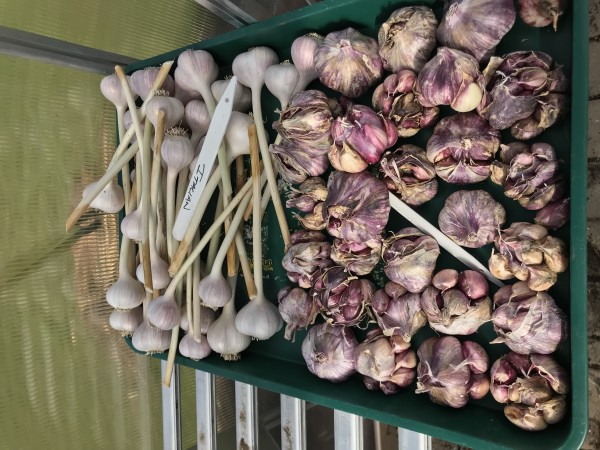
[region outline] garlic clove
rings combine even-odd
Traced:
[[[490,381],[486,373],[475,374],[477,373],[471,375],[469,382],[469,389],[468,393],[470,398],[476,399],[480,399],[484,397],[488,393],[490,389]]]
[[[543,414],[534,408],[530,408],[524,405],[514,404],[509,404],[504,409],[504,414],[513,424],[527,431],[539,431],[547,428],[547,422],[543,419]]]
[[[167,331],[157,329],[151,325],[146,320],[142,324],[137,327],[132,337],[132,345],[138,350],[150,354],[161,353],[165,351],[169,348],[171,339],[171,333]]]
[[[181,355],[191,359],[197,361],[206,357],[212,352],[212,350],[209,345],[206,336],[202,336],[202,338],[198,341],[193,338],[191,334],[187,333],[182,339],[179,343],[179,351]]]
[[[125,200],[122,187],[113,179],[109,184],[105,186],[95,199],[91,202],[90,207],[100,210],[106,213],[117,213],[123,208]],[[83,191],[82,197],[85,198],[89,192],[91,192],[96,186],[98,182],[93,182],[87,186]]]
[[[437,273],[433,276],[432,281],[432,285],[438,289],[442,291],[449,289],[453,287],[457,284],[459,277],[459,272],[453,269],[443,269]]]
[[[553,398],[545,402],[538,406],[542,413],[544,419],[546,423],[550,424],[554,424],[559,422],[565,417],[567,410],[567,401],[565,395],[560,395]]]

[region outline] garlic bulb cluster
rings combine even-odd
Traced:
[[[331,259],[331,244],[325,240],[325,235],[317,231],[296,231],[291,236],[291,241],[292,245],[282,260],[282,266],[287,272],[288,277],[292,282],[297,284],[302,288],[311,288],[314,284],[316,277],[320,274],[322,270],[335,265]]]
[[[553,358],[546,355],[535,354],[523,355],[511,352],[495,361],[491,368],[491,392],[495,400],[505,405],[504,412],[507,419],[520,428],[530,431],[539,431],[559,422],[567,415],[567,395],[570,391],[570,378],[568,372],[556,362]]]
[[[486,395],[489,390],[490,384],[487,372],[489,361],[487,354],[483,348],[476,343],[471,341],[461,342],[451,335],[439,338],[433,337],[428,339],[421,344],[417,352],[419,360],[417,368],[417,386],[416,393],[428,393],[431,401],[437,404],[458,408],[464,407],[468,402],[469,398],[478,399]]]
[[[406,387],[411,384],[416,375],[417,358],[415,352],[411,349],[410,344],[398,336],[387,337],[377,328],[368,333],[365,340],[359,344],[356,350],[355,370],[362,375],[366,387],[370,390],[381,390],[384,394],[389,395],[399,392],[400,388]]]

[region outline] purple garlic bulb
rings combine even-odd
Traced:
[[[349,272],[355,275],[361,276],[369,274],[375,267],[379,261],[381,256],[382,242],[381,238],[374,239],[364,242],[354,242],[335,238],[331,250],[331,259],[337,264],[341,265]]]
[[[542,226],[525,222],[514,222],[509,228],[502,230],[495,240],[495,248],[497,252],[492,252],[489,262],[489,268],[493,275],[502,280],[507,280],[515,277],[522,281],[527,281],[528,288],[536,291],[545,291],[557,282],[557,274],[565,271],[568,266],[568,252],[563,240],[549,235],[546,229]]]
[[[502,185],[506,196],[518,201],[520,205],[530,210],[539,210],[551,202],[560,200],[567,193],[568,187],[560,169],[560,163],[552,146],[545,143],[536,143],[529,147],[521,143],[513,143],[507,145],[503,145],[500,154],[502,162],[495,162],[492,169],[494,174],[492,181]]]
[[[522,355],[511,352],[495,361],[491,368],[491,392],[495,400],[506,405],[504,409],[505,416],[515,425],[528,431],[538,431],[558,422],[563,419],[567,411],[567,395],[570,390],[570,380],[568,372],[561,367],[554,359],[546,355],[534,354]]]
[[[389,238],[384,241],[382,257],[385,265],[384,271],[387,277],[392,281],[403,286],[408,291],[414,293],[421,293],[430,283],[437,259],[440,253],[439,246],[436,240],[429,236],[425,235],[416,228],[409,227],[400,230]]]
[[[543,52],[531,51],[518,51],[506,55],[501,58],[492,57],[485,71],[488,95],[478,112],[489,121],[490,125],[499,130],[511,128],[511,134],[518,139],[531,139],[553,124],[567,112],[569,104],[568,90],[569,84],[561,67],[555,65],[551,57]]]
[[[344,115],[336,118],[332,123],[331,131],[334,142],[328,154],[329,159],[333,167],[337,170],[354,173],[363,171],[368,165],[378,163],[384,151],[396,143],[398,137],[396,129],[392,121],[383,117],[365,105],[342,102],[345,107]]]
[[[375,291],[375,287],[371,281],[351,276],[341,267],[336,266],[331,268],[323,270],[315,280],[311,293],[320,309],[321,313],[329,323],[338,325],[349,326],[358,325],[366,315],[366,306]]]
[[[570,198],[567,197],[560,200],[551,202],[538,211],[534,219],[535,223],[551,229],[557,229],[561,227],[569,220],[570,212]]]
[[[378,237],[387,224],[390,210],[389,193],[385,184],[367,172],[353,173],[335,171],[330,174],[327,187],[328,195],[323,205],[323,215],[328,233],[333,236],[342,239],[355,242],[365,242]]]
[[[417,146],[410,144],[405,144],[392,151],[386,152],[380,162],[379,168],[381,177],[388,187],[389,190],[395,193],[406,203],[412,206],[418,206],[432,199],[437,194],[438,184],[434,167],[427,159],[425,151]]]
[[[293,95],[288,106],[281,111],[279,120],[273,123],[273,128],[284,138],[300,148],[310,148],[313,153],[326,154],[332,144],[331,131],[331,124],[333,119],[329,100],[323,92],[316,90],[299,91]]]
[[[329,163],[327,156],[320,150],[307,146],[301,147],[296,145],[289,141],[285,140],[280,144],[271,144],[268,149],[273,157],[274,163],[282,177],[287,181],[294,184],[298,184],[306,181],[308,177],[312,177],[321,175],[327,170]]]
[[[489,388],[489,381],[485,373],[488,367],[488,358],[484,349],[475,342],[469,341],[461,342],[453,336],[438,337],[432,337],[422,343],[417,352],[419,362],[417,368],[417,386],[416,393],[428,393],[431,400],[437,404],[458,408],[464,407],[470,398],[481,398],[487,393],[486,382]]]
[[[490,173],[490,164],[494,161],[494,157],[500,146],[500,133],[489,125],[487,121],[472,111],[443,118],[435,128],[434,132],[427,144],[427,158],[434,164],[437,174],[444,180],[450,183],[461,184],[477,183],[489,177]]]
[[[445,4],[445,13],[437,32],[437,38],[441,45],[464,51],[472,55],[479,61],[484,60],[493,54],[496,46],[504,36],[512,27],[516,18],[516,14],[512,0],[451,0]]]
[[[331,244],[325,241],[325,237],[322,233],[315,231],[297,231],[291,235],[291,245],[288,251],[283,258],[282,265],[287,272],[288,277],[293,283],[297,283],[302,288],[311,288],[315,278],[321,269],[333,266],[333,262],[330,257],[331,249]]]
[[[427,317],[421,308],[419,293],[410,293],[403,286],[389,281],[383,289],[376,291],[370,301],[371,308],[378,324],[385,336],[399,336],[406,342],[410,342],[413,335],[427,323]]]
[[[485,86],[485,80],[479,69],[479,65],[476,59],[472,56],[461,51],[443,47],[439,47],[435,56],[425,64],[417,79],[416,89],[418,102],[425,107],[432,107],[442,105],[450,105],[455,111],[462,112],[471,111],[478,107],[484,98]]]
[[[399,137],[409,137],[415,135],[420,129],[428,127],[434,124],[438,117],[439,113],[439,107],[425,107],[418,102],[414,89],[417,77],[416,73],[410,70],[401,70],[386,77],[382,84],[378,85],[373,94],[372,100],[373,108],[395,124]]]
[[[314,323],[318,310],[314,301],[305,290],[296,287],[294,288],[287,286],[280,290],[277,297],[279,304],[278,308],[282,318],[287,323],[284,338],[293,342],[295,338],[295,333],[298,328],[305,328]]]
[[[537,292],[528,288],[526,283],[522,281],[500,288],[494,296],[495,309],[492,315],[492,320],[497,337],[492,343],[504,343],[513,351],[522,354],[534,353],[549,354],[555,351],[560,342],[566,339],[568,326],[565,313],[556,304],[551,296],[545,292]]]
[[[326,323],[313,325],[309,330],[302,344],[301,350],[309,371],[318,377],[335,383],[347,380],[355,371],[355,356],[358,343],[351,329],[347,327],[332,326]]]
[[[304,215],[293,213],[293,216],[301,223],[304,228],[311,230],[324,230],[326,225],[323,216],[323,203],[327,196],[327,187],[325,181],[318,177],[311,177],[302,183],[297,189],[292,187],[288,195],[288,199],[286,203],[286,207],[299,209]]]
[[[429,8],[424,6],[410,6],[396,9],[381,26],[378,33],[379,51],[385,69],[391,72],[397,72],[403,69],[407,69],[418,72],[422,69],[436,45],[436,30],[438,23],[433,11]]]
[[[410,347],[410,343],[403,340],[397,336],[385,336],[380,329],[374,329],[368,333],[365,340],[356,348],[356,361],[355,370],[363,376],[366,387],[371,390],[381,389],[385,395],[396,394],[401,388],[406,387],[414,380],[416,374],[415,368],[417,364],[416,354]]]
[[[438,219],[440,230],[459,245],[470,248],[478,248],[494,241],[498,234],[499,227],[505,222],[506,213],[502,205],[494,200],[490,194],[482,190],[467,191],[461,190],[452,194],[447,198],[444,206],[440,212]]]
[[[461,274],[452,269],[446,269],[437,273],[432,280],[433,286],[429,286],[421,295],[421,307],[427,317],[431,328],[442,333],[454,335],[468,335],[474,333],[484,323],[490,320],[492,311],[492,302],[488,295],[489,289],[487,281],[480,273],[472,270],[465,270]]]
[[[521,18],[527,25],[538,28],[553,25],[554,31],[557,31],[557,25],[559,17],[563,15],[569,4],[569,0],[518,0],[519,15]]]
[[[319,76],[320,81],[326,86],[348,97],[355,98],[360,96],[367,92],[370,87],[380,80],[383,74],[383,63],[378,51],[379,47],[376,40],[362,34],[353,28],[349,27],[343,30],[330,33],[326,35],[324,40],[317,48],[314,54],[314,66]]]

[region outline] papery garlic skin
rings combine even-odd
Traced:
[[[376,319],[377,323],[385,336],[399,336],[406,342],[410,342],[413,335],[427,323],[427,317],[421,308],[420,301],[420,295],[417,293],[410,293],[403,286],[389,281],[383,289],[376,291],[370,300],[369,304]]]
[[[312,288],[315,280],[321,270],[333,266],[334,262],[331,259],[331,244],[325,241],[324,234],[317,232],[310,232],[296,231],[291,236],[291,245],[284,257],[282,261],[282,266],[287,272],[288,277],[292,282],[296,283],[302,288]]]
[[[567,410],[566,394],[570,392],[570,381],[568,373],[551,357],[536,354],[522,355],[511,352],[495,361],[490,370],[491,378],[491,393],[496,401],[508,404],[504,409],[505,416],[515,425],[529,431],[537,431],[545,429],[550,425],[557,423],[565,417]]]
[[[569,220],[570,214],[570,198],[568,197],[561,200],[551,202],[538,211],[534,219],[535,223],[551,229],[557,229],[561,227]]]
[[[355,98],[363,94],[383,76],[383,62],[379,54],[379,48],[376,40],[362,34],[353,28],[349,27],[343,30],[329,33],[314,53],[314,64],[320,80],[324,85],[348,97]]]
[[[338,170],[355,173],[360,172],[368,165],[378,163],[384,151],[394,145],[398,138],[396,130],[392,122],[378,114],[367,106],[345,102],[340,102],[344,111],[344,115],[336,118],[332,123],[331,131],[334,142],[328,154],[331,164]]]
[[[410,70],[401,70],[396,73],[391,74],[384,79],[383,83],[377,86],[373,94],[372,100],[373,108],[395,124],[399,137],[409,137],[414,135],[421,129],[433,125],[437,119],[439,112],[439,107],[425,107],[419,103],[414,90],[417,74]]]
[[[485,80],[479,69],[478,63],[472,56],[461,51],[443,47],[439,47],[435,56],[425,64],[418,77],[415,89],[419,103],[427,108],[442,105],[450,105],[455,111],[462,112],[471,111],[478,107],[484,98],[485,86]]]
[[[279,172],[286,181],[295,184],[299,184],[305,181],[310,177],[322,175],[329,168],[329,161],[326,155],[322,151],[314,149],[308,146],[300,147],[289,141],[283,140],[282,144],[270,144],[269,151],[273,157],[273,161]]]
[[[345,326],[351,326],[359,324],[365,317],[367,313],[367,303],[376,290],[373,283],[366,279],[360,279],[355,276],[350,276],[341,266],[335,266],[324,270],[316,277],[310,294],[316,301],[321,313],[328,323]]]
[[[286,286],[278,292],[279,312],[286,325],[284,337],[288,340],[295,341],[295,333],[298,328],[308,328],[308,326],[313,324],[316,318],[318,310],[313,298],[309,296],[308,292],[300,288],[293,288]]]
[[[445,12],[436,33],[438,41],[445,46],[463,51],[472,55],[479,61],[485,60],[504,36],[512,27],[516,18],[516,14],[512,0],[451,0],[445,4]]]
[[[341,265],[349,272],[356,275],[361,276],[369,274],[379,262],[382,248],[382,239],[372,239],[363,243],[335,239],[331,248],[331,259],[337,264]]]
[[[367,388],[371,390],[381,389],[385,395],[390,395],[399,392],[400,388],[407,387],[414,379],[416,374],[414,369],[417,365],[416,354],[410,347],[410,343],[402,340],[400,337],[394,336],[389,337],[384,335],[380,329],[374,329],[369,332],[365,340],[359,344],[356,350],[356,359],[355,368],[357,372],[364,376],[364,381]]]
[[[559,17],[564,14],[568,6],[569,2],[568,0],[519,0],[518,2],[519,16],[527,25],[538,28],[553,25],[554,31],[557,31],[557,25]]]
[[[381,26],[378,33],[379,53],[383,61],[384,68],[391,72],[397,72],[403,69],[408,69],[418,73],[427,61],[436,44],[436,39],[435,35],[438,22],[432,10],[424,6],[410,6],[396,9]]]
[[[490,320],[492,311],[492,302],[488,295],[488,285],[486,280],[480,273],[467,269],[456,278],[456,284],[452,285],[451,282],[445,283],[445,288],[441,290],[434,286],[429,286],[421,295],[421,308],[426,315],[430,326],[438,332],[453,335],[468,335],[476,332],[481,325]]]
[[[407,204],[413,206],[419,206],[430,200],[436,195],[438,187],[435,170],[433,164],[429,162],[423,149],[411,144],[405,144],[392,151],[385,152],[381,160],[379,166],[380,175],[390,191],[394,192]]]
[[[323,217],[326,223],[327,230],[330,235],[350,241],[363,242],[377,238],[383,230],[388,221],[390,209],[389,194],[385,184],[371,175],[367,172],[353,173],[334,171],[329,177],[327,188],[329,193],[323,205]]]
[[[417,386],[416,393],[422,393],[427,392],[432,402],[456,408],[464,407],[468,402],[471,392],[471,380],[474,376],[479,383],[482,372],[473,373],[470,367],[470,360],[463,356],[463,349],[460,341],[452,336],[446,336],[439,338],[433,337],[426,340],[421,344],[417,352],[419,362],[417,368]],[[472,391],[480,399],[484,394],[481,389]]]
[[[408,227],[400,230],[389,238],[384,241],[382,257],[385,264],[384,271],[387,277],[392,281],[401,285],[411,293],[420,293],[431,283],[431,279],[440,251],[438,243],[431,237],[412,227]]]
[[[528,288],[527,283],[521,281],[511,285],[502,287],[494,296],[495,309],[491,317],[497,337],[492,343],[504,343],[515,352],[523,354],[535,353],[544,354],[550,354],[554,352],[560,343],[566,339],[568,326],[565,314],[556,304],[553,298],[545,292],[537,292]]]
[[[472,111],[471,113],[462,113],[443,118],[435,128],[433,134],[427,143],[427,159],[434,164],[437,175],[444,180],[450,183],[463,184],[476,183],[484,180],[490,176],[490,165],[494,161],[494,157],[500,146],[500,133],[489,125],[487,121]]]
[[[302,353],[309,371],[320,378],[336,383],[347,380],[355,371],[355,354],[358,343],[351,328],[347,327],[333,326],[323,323],[311,327],[302,344]]]
[[[569,264],[567,247],[562,240],[549,235],[547,230],[543,226],[524,222],[513,222],[509,228],[500,231],[500,235],[495,238],[495,251],[493,251],[488,264],[493,275],[500,279],[506,280],[515,277],[522,281],[527,281],[527,286],[534,291],[543,291],[547,290],[556,283],[558,274],[566,270]]]
[[[447,199],[438,217],[439,229],[459,245],[470,248],[478,248],[494,241],[498,234],[499,227],[506,221],[506,212],[502,205],[494,200],[490,194],[482,190],[467,191],[463,190],[451,194]]]

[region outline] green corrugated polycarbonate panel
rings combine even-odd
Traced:
[[[0,394],[1,449],[161,449],[162,443],[161,377],[159,361],[133,354],[116,331],[109,328],[108,319],[111,309],[104,299],[105,290],[116,280],[118,268],[118,225],[116,216],[92,212],[86,213],[75,234],[65,235],[64,220],[80,198],[83,187],[101,175],[114,149],[115,135],[113,106],[98,92],[101,76],[0,54],[0,66],[2,70],[0,124],[0,230],[0,328],[3,389]],[[186,449],[195,444],[194,370],[182,370],[182,395],[191,400],[184,403],[183,430]]]
[[[233,27],[201,6],[193,0],[174,0],[167,2],[150,2],[142,0],[131,0],[125,1],[113,0],[93,1],[63,0],[52,2],[41,2],[33,0],[0,0],[0,25],[34,33],[106,51],[136,58],[145,58],[219,34]]]
[[[359,377],[354,377],[344,383],[333,384],[309,374],[299,350],[306,332],[297,332],[295,344],[285,340],[281,331],[269,341],[254,342],[237,363],[225,362],[215,354],[197,363],[178,356],[178,362],[310,401],[437,437],[470,447],[485,449],[573,449],[582,444],[587,428],[586,241],[586,171],[588,36],[588,1],[576,1],[561,19],[557,33],[549,28],[529,28],[519,19],[497,48],[500,55],[517,50],[540,50],[549,53],[572,77],[572,102],[570,115],[536,138],[534,142],[549,142],[555,147],[571,183],[571,219],[567,226],[553,233],[566,241],[570,249],[570,266],[549,292],[569,316],[570,335],[555,354],[560,363],[570,368],[572,379],[569,414],[563,421],[537,433],[526,432],[514,426],[504,417],[501,406],[489,396],[479,401],[472,401],[467,407],[456,410],[433,404],[426,395],[414,395],[414,386],[393,396],[367,391]],[[321,3],[199,43],[193,47],[208,49],[222,67],[222,75],[230,74],[230,63],[236,55],[253,46],[268,45],[278,52],[280,59],[288,59],[290,44],[295,37],[314,30],[323,34],[351,26],[370,36],[376,36],[379,25],[397,8],[415,2],[382,0],[327,0]],[[277,223],[272,212],[267,215],[262,237],[265,244],[265,288],[270,299],[275,300],[278,289],[289,282],[281,266],[283,247]],[[503,195],[502,189],[488,181],[468,187],[487,189],[507,210],[507,223],[533,220],[534,214]],[[416,210],[433,223],[437,223],[437,216],[448,194],[461,188],[440,181],[438,196]],[[490,322],[469,337],[486,347],[492,361],[508,351],[505,346],[488,344],[495,336]],[[263,94],[263,111],[269,124],[277,118],[275,100],[264,89]],[[181,49],[129,66],[130,71],[178,57]],[[438,269],[452,267],[465,269],[444,250],[438,261]],[[423,130],[413,138],[403,141],[424,147],[431,130]],[[408,224],[393,212],[387,230],[394,232]],[[412,339],[416,347],[434,332],[424,328]],[[491,245],[472,252],[482,261],[488,261]],[[238,308],[246,302],[241,281],[236,301]],[[439,16],[442,11],[442,1],[421,1],[432,6]],[[289,215],[291,228],[298,228],[298,223]],[[382,288],[382,277],[373,279]],[[362,101],[370,102],[367,94]],[[510,137],[504,132],[503,139]]]

